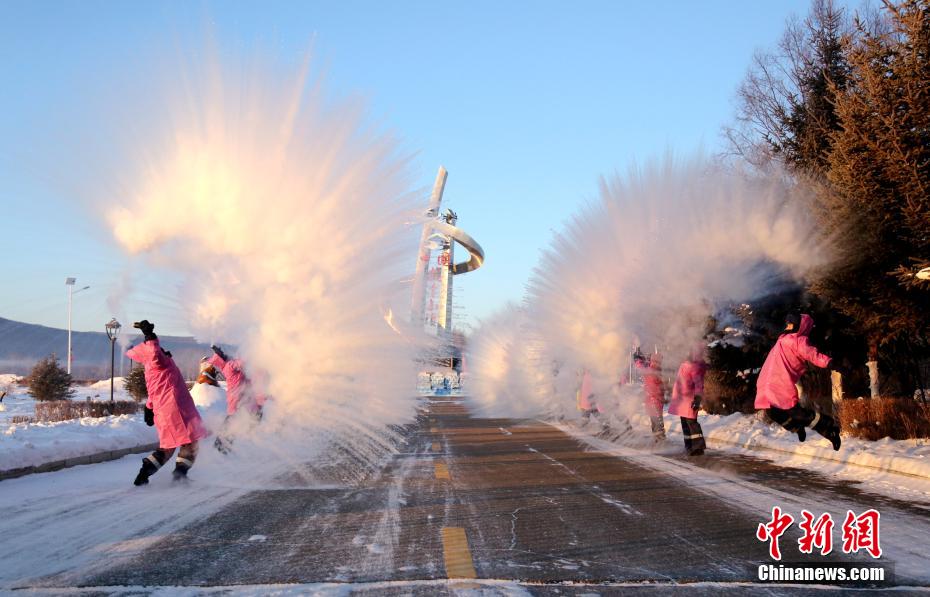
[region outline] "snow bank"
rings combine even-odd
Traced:
[[[915,476],[930,479],[930,439],[893,440],[888,438],[876,441],[869,441],[856,438],[844,437],[841,449],[835,452],[828,441],[809,429],[808,438],[804,443],[799,442],[796,435],[788,432],[779,426],[768,425],[755,415],[734,414],[727,416],[709,416],[700,418],[709,447],[720,448],[735,446],[754,450],[763,449],[799,457],[834,462],[849,466],[863,467],[881,471]]]
[[[155,430],[145,424],[142,415],[121,415],[96,418],[90,417],[54,423],[5,424],[0,433],[0,471],[30,466],[35,466],[50,462],[157,442]]]
[[[0,374],[0,389],[6,389],[5,386],[11,385],[15,385],[20,376],[13,374]]]
[[[0,392],[4,391],[8,392],[0,404],[0,427],[10,424],[13,418],[19,416],[33,417],[35,413],[35,400],[28,392],[28,387],[15,383],[20,377],[10,374],[0,374]],[[87,386],[75,385],[71,387],[74,391],[72,401],[110,401],[110,379],[99,381]],[[123,387],[123,378],[117,377],[114,384],[114,399],[118,401],[127,401],[133,399]]]
[[[198,383],[193,385],[190,392],[195,404],[202,409],[208,408],[217,403],[225,404],[226,399],[225,382],[222,387],[214,386],[207,384],[202,384]]]
[[[806,442],[799,442],[796,435],[777,425],[766,423],[760,416],[736,413],[731,415],[702,415],[698,418],[710,450],[750,451],[772,460],[777,464],[796,466],[807,466],[818,462],[817,468],[824,472],[860,478],[867,470],[916,477],[923,481],[930,479],[930,439],[894,440],[887,438],[875,442],[856,438],[844,437],[841,449],[834,452],[830,443],[812,430],[808,430]],[[639,411],[625,417],[633,427],[632,432],[620,436],[615,442],[640,449],[647,445],[652,446],[649,419]],[[665,447],[684,450],[679,417],[666,414],[664,418],[668,437]],[[595,420],[583,428],[586,433],[600,431],[600,426]],[[608,421],[613,423],[615,417],[608,417]],[[611,427],[623,428],[623,423]]]
[[[94,383],[88,386],[72,386],[75,393],[71,400],[80,401],[86,400],[97,401],[110,401],[110,380],[106,379]],[[124,383],[124,378],[117,376],[114,380],[114,400],[119,401],[129,401],[133,400],[132,396],[125,390]]]
[[[0,404],[0,426],[8,424],[14,417],[21,416],[33,416],[35,411],[34,406],[34,399],[26,393],[26,387],[10,383],[4,387],[2,380],[0,382],[0,391],[7,391],[8,393]],[[10,376],[0,375],[0,381],[5,377],[14,377]]]
[[[11,423],[15,416],[33,416],[35,412],[35,400],[28,395],[26,386],[10,385],[10,392],[0,404],[0,463],[0,471],[32,466],[109,451],[123,449],[157,442],[157,435],[153,427],[146,426],[142,414],[84,418],[52,423]],[[208,429],[216,430],[222,425],[226,415],[225,388],[196,383],[191,392]],[[76,393],[74,400],[103,399],[102,388],[106,389],[106,400],[109,400],[109,379],[87,386],[75,387]],[[116,400],[129,400],[128,394],[123,390],[116,393]],[[0,383],[6,378],[15,376],[0,375]],[[123,385],[118,377],[117,387]]]

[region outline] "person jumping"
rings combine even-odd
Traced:
[[[809,334],[814,326],[814,320],[807,314],[802,314],[799,321],[793,314],[787,318],[785,332],[778,339],[765,360],[757,382],[757,391],[754,405],[756,409],[765,410],[769,418],[797,436],[802,443],[806,438],[806,427],[811,428],[830,441],[834,450],[838,451],[841,445],[840,428],[834,418],[800,405],[796,384],[806,369],[806,362],[825,369],[831,365],[832,359],[821,353],[809,343]]]

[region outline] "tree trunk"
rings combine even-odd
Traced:
[[[871,398],[876,398],[880,397],[880,383],[878,367],[878,346],[875,340],[869,340],[868,357],[869,359],[866,364],[868,369],[870,385],[870,394]]]
[[[833,406],[833,411],[835,419],[839,419],[843,398],[842,375],[836,371],[831,371],[831,391]]]

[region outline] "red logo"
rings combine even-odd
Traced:
[[[878,558],[882,555],[879,534],[880,513],[873,508],[857,516],[851,510],[847,512],[842,528],[842,552],[849,554],[864,550],[874,558]],[[833,551],[833,534],[834,522],[830,513],[824,513],[817,517],[807,510],[802,510],[799,526],[803,533],[798,542],[799,552],[811,554],[815,548],[819,548],[821,555],[827,555]],[[775,560],[781,560],[778,540],[794,522],[794,518],[776,506],[772,509],[771,521],[758,525],[756,536],[759,541],[769,541],[769,555]]]
[[[842,527],[843,539],[843,553],[855,553],[864,548],[873,558],[879,558],[882,553],[879,538],[879,531],[880,513],[872,508],[857,517],[852,511],[848,511]]]
[[[792,525],[794,518],[789,514],[782,514],[780,507],[776,506],[772,510],[772,518],[770,522],[758,525],[756,536],[759,541],[770,541],[769,549],[770,555],[774,560],[781,560],[781,555],[778,542],[779,537]]]
[[[450,257],[448,253],[441,253],[438,257],[438,261],[439,265],[444,266],[448,266],[450,262]]]
[[[804,533],[798,542],[800,552],[809,554],[813,552],[814,547],[820,548],[821,555],[826,555],[832,552],[833,547],[832,538],[832,532],[834,525],[831,515],[829,513],[825,513],[815,520],[813,514],[806,510],[802,510],[802,521],[798,524]]]

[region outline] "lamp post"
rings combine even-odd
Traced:
[[[69,290],[68,309],[68,336],[67,361],[67,373],[71,375],[72,347],[72,340],[71,336],[72,328],[72,300],[73,294],[90,288],[88,285],[76,291],[73,290],[77,278],[69,277],[65,279]]]
[[[111,405],[114,401],[114,379],[115,357],[115,343],[120,331],[121,325],[115,318],[111,318],[110,322],[105,325],[107,335],[111,342]]]

